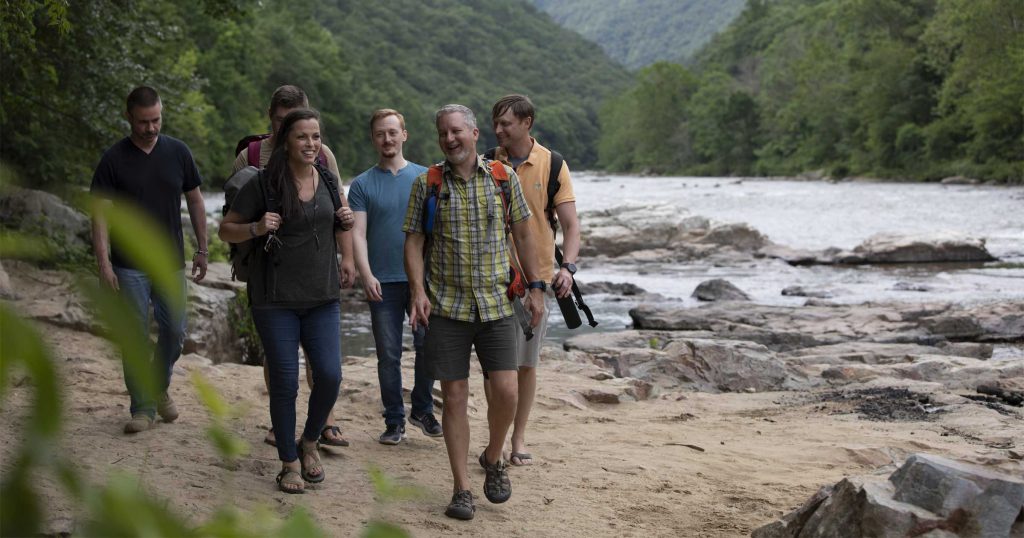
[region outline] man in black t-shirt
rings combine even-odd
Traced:
[[[157,413],[168,423],[178,418],[178,411],[168,391],[172,369],[181,352],[185,331],[185,279],[183,254],[184,246],[180,216],[181,196],[183,192],[199,248],[192,257],[192,277],[195,282],[202,280],[206,273],[208,256],[205,208],[200,190],[201,178],[189,148],[180,140],[161,134],[162,104],[155,89],[141,85],[129,94],[125,116],[131,127],[130,135],[110,147],[101,158],[92,179],[91,193],[106,203],[131,205],[150,216],[176,248],[180,285],[174,298],[164,297],[153,288],[150,278],[116,245],[109,244],[106,224],[98,214],[94,214],[92,233],[101,282],[120,293],[137,311],[140,331],[148,335],[150,303],[159,329],[158,339],[151,365],[156,374],[158,394],[148,394],[129,366],[125,362],[125,382],[131,398],[131,419],[125,426],[124,433],[138,433],[151,427]]]

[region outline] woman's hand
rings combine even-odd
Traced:
[[[282,222],[281,215],[277,213],[266,212],[263,216],[257,223],[256,231],[258,237],[279,229]]]
[[[342,231],[348,231],[354,226],[354,213],[348,206],[341,206],[335,213],[335,217]]]

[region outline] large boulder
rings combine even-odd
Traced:
[[[745,223],[727,223],[712,227],[706,234],[696,240],[700,243],[708,243],[720,246],[733,248],[742,251],[755,251],[767,245],[767,239],[762,233]]]
[[[933,455],[914,454],[887,480],[877,476],[845,478],[830,489],[824,488],[797,510],[778,521],[755,530],[752,538],[852,537],[857,536],[897,537],[918,536],[935,538],[953,536],[969,538],[1020,536],[1024,531],[1024,479],[991,468],[964,463]]]
[[[713,392],[785,390],[804,386],[803,380],[789,371],[773,352],[763,346],[750,342],[715,339],[709,334],[700,332],[676,333],[660,331],[622,331],[622,332],[572,337],[564,343],[568,351],[582,352],[600,366],[614,372],[615,377],[639,379],[665,389],[683,388]]]
[[[667,205],[655,206],[627,206],[601,211],[584,212],[580,218],[583,223],[580,254],[586,256],[605,255],[615,257],[636,251],[668,247],[678,235],[682,216],[678,207]]]
[[[985,246],[985,239],[969,237],[951,232],[936,232],[934,233],[909,235],[893,234],[877,234],[867,239],[852,250],[842,250],[834,247],[819,251],[795,249],[766,242],[757,252],[758,256],[782,259],[793,266],[844,264],[855,265],[864,264],[914,263],[979,262],[996,261]]]
[[[37,190],[17,188],[0,192],[0,224],[7,228],[17,230],[29,234],[41,234],[51,238],[64,248],[86,249],[90,247],[90,221],[86,215],[68,205],[59,197],[47,192]]]
[[[249,346],[245,344],[247,329],[243,326],[246,312],[240,312],[235,300],[238,295],[245,293],[245,283],[231,280],[229,263],[210,262],[205,278],[198,284],[188,281],[188,303],[190,311],[184,353],[197,353],[211,359],[214,363],[233,362],[250,362],[255,359],[247,356]]]
[[[986,249],[984,239],[973,238],[953,233],[936,232],[929,234],[906,235],[894,234],[877,234],[869,238],[853,249],[852,255],[840,257],[838,261],[842,263],[926,263],[949,262],[984,262],[996,260]]]
[[[713,279],[707,281],[701,282],[692,293],[692,297],[702,301],[749,301],[751,297],[727,280],[721,279]]]

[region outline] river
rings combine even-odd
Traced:
[[[806,298],[780,295],[783,288],[794,285],[832,292],[832,301],[844,303],[899,301],[972,303],[1024,298],[1024,188],[856,181],[838,182],[755,179],[673,177],[642,177],[576,172],[574,183],[582,225],[586,227],[586,211],[610,209],[618,206],[673,204],[681,214],[706,216],[716,222],[742,222],[751,225],[776,243],[796,248],[821,249],[829,247],[852,248],[877,232],[909,233],[951,231],[986,239],[988,249],[1000,261],[982,264],[899,265],[843,267],[826,266],[794,267],[777,260],[754,260],[733,266],[718,266],[706,263],[636,263],[626,260],[599,263],[581,258],[578,278],[586,295],[586,282],[604,281],[635,284],[675,305],[697,305],[690,295],[699,282],[712,278],[725,278],[749,294],[756,303],[800,306]],[[358,307],[343,314],[344,349],[347,354],[370,354],[373,348],[367,309]],[[629,325],[628,310],[636,303],[601,294],[587,294],[587,299],[601,325],[596,330],[621,330]],[[557,341],[592,329],[586,326],[572,331],[565,329],[553,300],[550,338]],[[209,196],[207,210],[219,212],[223,197]]]

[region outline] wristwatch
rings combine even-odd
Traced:
[[[577,273],[577,268],[575,264],[570,262],[566,262],[561,264],[560,268],[565,268],[570,274],[571,275],[575,275],[576,271]]]
[[[547,288],[547,283],[544,281],[532,281],[527,284],[527,289],[540,289],[543,293]]]

